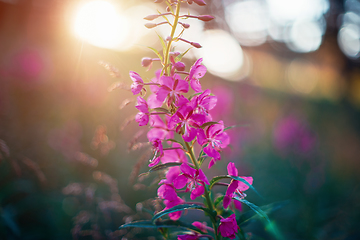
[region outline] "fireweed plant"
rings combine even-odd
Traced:
[[[200,6],[207,5],[203,0],[165,0],[167,12],[146,16],[150,23],[144,24],[148,28],[154,28],[160,25],[167,24],[171,26],[171,34],[165,39],[159,37],[163,47],[162,52],[151,48],[158,58],[142,58],[142,66],[150,68],[154,62],[161,62],[162,68],[156,71],[156,76],[148,82],[144,81],[138,73],[130,71],[130,77],[132,81],[131,90],[134,95],[138,95],[136,107],[139,111],[135,117],[136,122],[141,126],[148,126],[147,138],[153,149],[153,156],[149,161],[149,173],[166,169],[166,175],[159,183],[157,194],[158,198],[162,200],[165,207],[162,211],[154,213],[152,219],[123,224],[120,228],[130,227],[151,228],[157,228],[166,240],[175,237],[169,230],[175,228],[184,230],[174,234],[179,240],[236,238],[241,239],[247,239],[247,235],[240,227],[234,209],[241,209],[241,203],[245,203],[253,210],[263,218],[268,219],[265,213],[260,208],[245,200],[245,191],[252,187],[253,177],[240,176],[234,163],[230,162],[227,166],[227,174],[214,177],[210,180],[204,173],[202,167],[212,168],[221,158],[221,151],[230,144],[230,139],[226,131],[223,121],[216,122],[212,121],[210,110],[214,108],[217,102],[217,97],[212,94],[210,90],[202,88],[200,81],[207,71],[200,57],[186,72],[186,66],[181,60],[187,51],[183,53],[174,51],[172,43],[180,41],[188,43],[190,47],[201,48],[201,44],[182,39],[182,33],[191,25],[181,22],[183,19],[196,18],[202,21],[209,21],[215,18],[209,15],[194,16],[189,14],[180,15],[180,8],[186,4],[190,5],[194,3]],[[203,211],[211,222],[212,226],[196,221],[192,223],[184,223],[179,220],[184,211],[190,209]],[[219,185],[218,189],[223,189],[222,193],[214,197],[213,189],[215,185]],[[164,22],[156,23],[150,22],[158,18],[163,18]],[[187,202],[183,199],[189,194],[191,200],[197,202]],[[176,28],[182,28],[181,34],[175,36]],[[147,92],[145,86],[149,86],[151,94],[146,98]],[[219,182],[227,178],[231,183]],[[160,4],[163,0],[156,0]],[[197,154],[194,149],[199,149]]]

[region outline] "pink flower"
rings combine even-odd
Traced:
[[[220,220],[220,224],[218,228],[218,230],[223,237],[226,237],[231,239],[235,239],[236,237],[236,233],[237,233],[239,228],[236,221],[236,217],[235,214],[233,214],[227,218],[222,219]]]
[[[178,238],[176,239],[181,240],[197,240],[199,239],[201,235],[199,235],[199,234],[195,232],[191,234],[178,235]]]
[[[213,120],[209,114],[209,110],[213,109],[216,105],[217,101],[217,97],[215,96],[211,96],[210,93],[211,93],[209,89],[206,89],[202,94],[195,96],[191,99],[191,103],[194,109],[194,112],[197,113],[202,114],[207,116],[206,120],[209,121]]]
[[[150,164],[147,166],[152,167],[158,164],[159,163],[161,158],[164,154],[163,149],[162,140],[156,137],[149,139],[150,143],[151,143],[154,150],[154,155],[153,159],[150,160]]]
[[[215,163],[215,161],[219,161],[221,158],[221,156],[219,152],[224,148],[230,143],[230,139],[228,135],[224,130],[224,126],[222,121],[218,121],[220,122],[218,124],[214,124],[208,127],[206,131],[206,133],[204,130],[200,129],[198,131],[198,143],[203,146],[204,145],[208,143],[208,145],[204,147],[203,152],[208,156],[212,158],[210,162],[208,167],[211,168]]]
[[[160,89],[156,92],[157,98],[156,96],[157,100],[163,102],[167,97],[167,105],[169,106],[174,102],[176,103],[181,95],[188,92],[188,84],[186,81],[182,80],[181,79],[179,75],[175,74],[173,77],[165,76],[160,77],[159,81],[160,85]]]
[[[246,194],[243,192],[250,188],[249,187],[249,186],[244,183],[237,180],[232,180],[228,187],[225,195],[223,201],[223,205],[225,209],[228,207],[231,202],[232,198],[236,196],[240,198],[241,199],[246,197]],[[238,171],[233,162],[230,162],[227,167],[228,175],[234,176],[238,176]],[[251,186],[253,182],[253,177],[240,177],[247,181]],[[238,200],[234,200],[235,207],[241,210],[241,204]]]
[[[183,147],[178,143],[173,143],[172,147],[175,148],[179,147],[178,148],[180,149],[174,149],[164,151],[164,155],[161,159],[161,162],[165,164],[165,163],[172,162],[179,162],[184,163],[182,162],[187,162],[187,159],[185,153],[183,149],[181,149]]]
[[[189,75],[186,79],[189,81],[191,86],[195,92],[201,92],[201,85],[199,79],[200,78],[202,78],[205,74],[207,70],[207,69],[205,66],[201,65],[202,59],[203,58],[201,58],[197,60],[190,69]]]
[[[164,210],[169,209],[176,206],[184,203],[185,201],[179,197],[178,197],[174,200],[164,200],[165,207]],[[178,220],[181,217],[182,211],[177,211],[169,214],[170,219],[176,221],[174,220]]]
[[[134,95],[139,94],[141,91],[144,85],[144,83],[142,79],[138,73],[132,71],[131,70],[129,74],[130,76],[130,77],[133,82],[131,86],[131,90],[133,94]]]
[[[183,136],[183,139],[188,142],[192,141],[196,136],[197,134],[198,129],[205,121],[205,116],[201,114],[194,114],[193,108],[189,105],[184,105],[180,107],[179,108],[175,114],[170,118],[168,125],[172,128],[176,126],[178,124],[176,128],[176,133],[177,131],[180,135],[182,132]]]
[[[196,169],[192,168],[184,162],[180,167],[182,174],[175,178],[173,182],[176,189],[180,189],[186,186],[186,191],[191,191],[191,193],[190,198],[193,200],[200,196],[204,194],[204,183],[209,184],[209,182],[207,178],[201,169]]]
[[[137,99],[138,102],[136,106],[135,107],[140,111],[135,117],[136,122],[140,123],[139,124],[139,126],[142,126],[147,125],[148,121],[149,123],[149,114],[148,105],[147,103],[142,97],[138,96]]]
[[[176,190],[173,184],[174,179],[180,174],[180,168],[178,167],[171,167],[167,173],[166,175],[166,179],[161,180],[159,184],[163,184],[158,188],[157,194],[159,198],[164,199],[164,203],[166,207],[165,206],[164,210],[171,208],[180,204],[184,203],[184,200],[177,196]],[[182,211],[178,211],[169,214],[170,219],[174,220],[178,220],[180,218]]]

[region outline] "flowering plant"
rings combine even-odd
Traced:
[[[144,19],[151,21],[162,16],[166,21],[159,23],[148,22],[145,26],[151,28],[164,24],[172,26],[170,36],[165,39],[160,37],[163,47],[162,53],[152,48],[158,58],[142,58],[142,66],[150,68],[155,61],[161,62],[162,68],[156,72],[156,76],[146,83],[138,73],[130,71],[130,77],[132,81],[131,90],[134,95],[138,95],[136,107],[139,111],[134,119],[140,126],[149,126],[147,137],[153,149],[154,154],[149,163],[150,172],[158,171],[166,169],[166,176],[159,183],[157,194],[158,198],[163,200],[164,209],[154,214],[151,220],[146,220],[123,224],[120,228],[131,227],[158,228],[165,238],[170,238],[168,228],[178,227],[187,230],[181,234],[177,234],[177,239],[198,239],[202,238],[217,239],[227,238],[234,239],[238,236],[241,239],[246,239],[246,235],[241,229],[236,219],[235,208],[241,209],[241,203],[245,203],[257,213],[267,219],[266,215],[260,208],[244,199],[247,195],[243,192],[252,187],[253,177],[238,176],[238,170],[232,161],[227,166],[228,175],[214,176],[210,181],[202,169],[206,160],[209,159],[208,168],[212,168],[221,158],[221,153],[231,142],[223,121],[216,122],[212,120],[211,111],[217,103],[217,97],[212,94],[210,90],[203,90],[200,81],[207,71],[200,58],[186,71],[186,65],[181,60],[186,52],[182,53],[173,51],[172,43],[179,41],[185,42],[196,48],[200,48],[201,44],[181,38],[183,31],[190,26],[180,21],[181,19],[196,18],[202,21],[209,21],[214,18],[209,15],[194,16],[189,14],[185,15],[179,15],[182,4],[196,4],[200,6],[207,5],[203,0],[165,0],[167,7],[167,12],[148,16]],[[202,210],[211,220],[212,228],[196,221],[190,224],[179,221],[183,211],[189,209]],[[216,185],[227,187],[225,195],[221,194],[214,199],[213,188]],[[196,200],[203,199],[203,203],[186,201],[182,193],[190,194],[190,200]],[[183,28],[181,33],[175,37],[175,31],[177,27]],[[147,93],[146,86],[150,87],[151,94],[145,99]],[[231,183],[218,182],[227,178]],[[159,3],[164,1],[156,0],[155,2]],[[171,220],[166,220],[167,215]],[[195,149],[199,149],[197,155]],[[173,21],[169,20],[172,15]]]

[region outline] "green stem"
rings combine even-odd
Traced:
[[[193,149],[189,144],[189,143],[184,140],[184,142],[185,146],[196,169],[200,169],[200,167],[197,160],[196,161],[195,155]],[[214,211],[214,207],[211,200],[210,196],[210,192],[208,190],[206,186],[204,186],[205,191],[204,195],[207,203],[208,208],[213,212]],[[210,216],[214,229],[215,233],[215,240],[219,240],[218,231],[216,222],[216,218],[215,218],[212,216]]]
[[[168,70],[168,66],[167,66],[169,62],[169,55],[171,47],[171,45],[175,32],[178,22],[180,9],[180,5],[181,1],[178,1],[176,8],[176,13],[174,17],[174,24],[173,22],[171,33],[169,42],[168,42],[166,51],[164,57],[165,63],[164,61],[165,74],[167,75],[169,74]]]

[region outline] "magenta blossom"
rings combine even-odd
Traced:
[[[151,115],[150,120],[150,124],[151,128],[147,134],[147,136],[149,140],[155,138],[162,139],[162,140],[175,137],[173,136],[173,129],[169,128],[166,123],[167,121],[164,122],[160,116],[158,115]],[[169,119],[168,118],[167,116],[165,120]]]
[[[165,206],[164,210],[171,208],[180,204],[184,203],[184,200],[177,196],[176,190],[173,184],[174,179],[180,174],[180,167],[170,167],[166,175],[166,179],[161,180],[159,184],[162,184],[158,189],[157,193],[159,198],[164,199],[164,203],[166,207]],[[178,211],[169,214],[170,219],[174,220],[178,220],[180,217],[182,213],[182,211]]]
[[[217,97],[215,96],[210,95],[211,93],[209,89],[206,89],[202,94],[195,96],[191,99],[191,103],[194,109],[194,112],[197,113],[206,115],[207,119],[205,120],[210,121],[212,121],[212,119],[209,113],[209,110],[213,109],[216,105],[217,101]]]
[[[224,128],[223,121],[219,121],[219,123],[218,124],[214,124],[208,127],[205,131],[201,129],[198,130],[198,143],[203,146],[207,143],[209,145],[205,146],[203,150],[206,155],[212,158],[210,162],[208,167],[211,168],[215,163],[215,161],[219,161],[221,158],[221,156],[219,152],[224,148],[230,143],[230,139],[227,133],[225,131],[224,133]]]
[[[186,186],[186,191],[191,191],[191,193],[190,198],[193,200],[200,196],[204,194],[205,188],[204,190],[204,185],[205,183],[209,185],[209,182],[207,178],[201,169],[197,169],[191,168],[188,164],[184,163],[180,166],[182,173],[176,178],[175,178],[173,182],[176,189],[180,189]]]
[[[235,197],[242,199],[246,197],[246,194],[243,192],[250,188],[249,187],[249,186],[244,183],[240,181],[236,180],[233,179],[229,185],[223,200],[223,205],[225,209],[228,207],[232,199]],[[233,162],[230,162],[227,167],[228,175],[234,176],[238,176],[238,171]],[[244,177],[242,176],[240,177],[247,181],[251,186],[253,182],[253,177]],[[241,210],[241,205],[240,201],[236,200],[234,200],[235,207]]]
[[[190,142],[191,141],[196,137],[198,130],[197,130],[205,121],[205,116],[201,114],[195,114],[193,109],[194,108],[189,105],[182,105],[177,111],[170,119],[168,124],[172,128],[176,126],[178,124],[177,129],[176,127],[176,132],[181,133],[183,133],[183,138],[186,142]]]
[[[139,95],[137,98],[137,102],[138,102],[136,106],[135,107],[140,111],[135,117],[136,122],[140,123],[139,124],[139,126],[142,126],[147,125],[148,121],[149,123],[149,111],[147,102],[141,97]]]
[[[163,102],[167,97],[167,105],[169,106],[174,102],[176,103],[181,95],[188,92],[188,88],[189,88],[188,84],[185,80],[181,80],[180,76],[176,74],[173,77],[165,76],[160,77],[159,81],[160,85],[160,89],[156,92],[157,100]]]
[[[236,237],[236,233],[238,232],[239,226],[237,225],[236,218],[235,214],[233,214],[227,218],[222,219],[220,220],[220,224],[218,228],[218,230],[223,237],[226,237],[231,239],[235,239]]]
[[[191,234],[178,235],[178,238],[176,239],[181,240],[196,240],[200,239],[201,235],[195,232],[194,232]]]
[[[133,94],[134,95],[139,94],[143,88],[144,84],[144,83],[140,75],[137,73],[133,71],[130,71],[129,76],[130,74],[130,77],[133,82],[131,86],[131,90]]]
[[[197,60],[190,69],[189,75],[186,79],[189,81],[191,86],[195,92],[201,92],[201,85],[199,79],[200,78],[202,78],[205,74],[207,70],[207,69],[205,66],[201,65],[202,59],[203,58],[201,58]]]
[[[159,163],[161,158],[164,154],[163,149],[162,140],[158,138],[151,138],[153,139],[149,139],[150,143],[151,143],[154,150],[154,155],[153,159],[150,159],[150,164],[147,166],[152,167],[158,164]]]
[[[172,148],[176,148],[164,151],[164,155],[161,159],[161,162],[165,164],[165,163],[172,162],[179,162],[183,163],[188,161],[187,160],[184,150],[182,148],[181,144],[177,143],[173,143]]]

